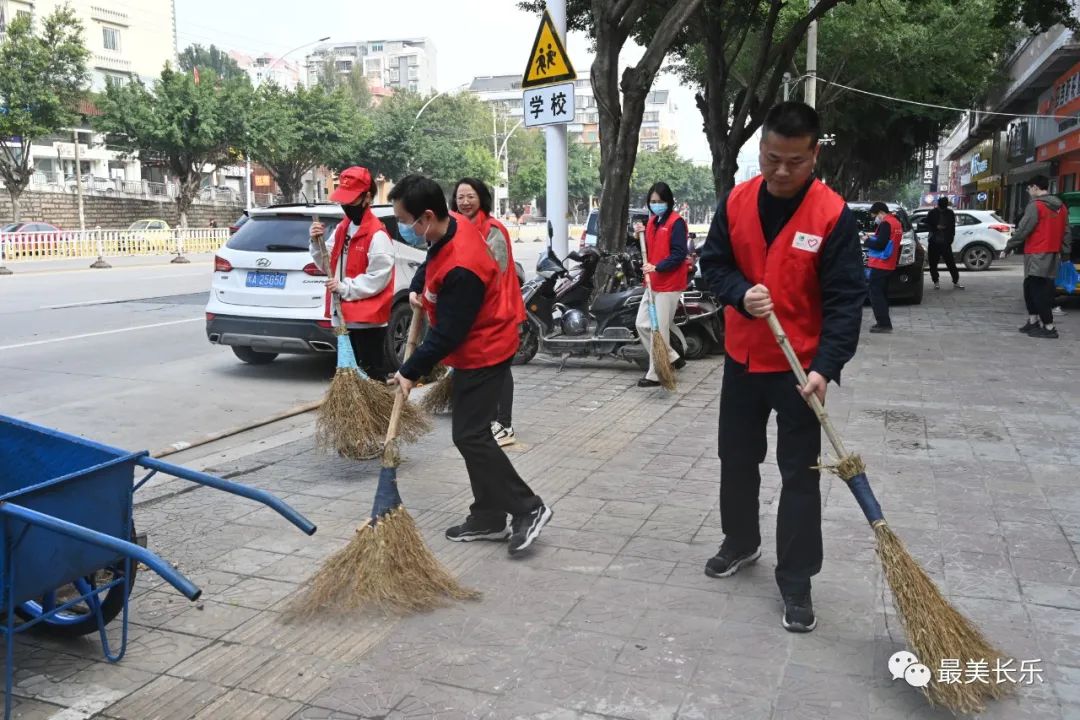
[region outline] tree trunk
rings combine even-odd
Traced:
[[[21,211],[20,200],[23,190],[22,186],[8,184],[8,190],[12,205],[12,222],[17,223],[21,221]]]

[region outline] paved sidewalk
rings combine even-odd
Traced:
[[[137,579],[128,656],[117,666],[105,665],[92,639],[62,644],[33,637],[22,640],[16,660],[20,718],[209,719],[586,719],[890,720],[952,717],[930,708],[917,690],[891,678],[885,663],[905,643],[873,551],[872,534],[842,481],[822,478],[826,564],[813,585],[819,628],[809,636],[785,633],[772,571],[776,553],[767,539],[760,563],[725,581],[706,578],[702,566],[721,540],[715,435],[722,362],[717,358],[688,364],[677,394],[632,388],[638,372],[624,364],[576,363],[561,373],[541,362],[515,370],[517,444],[511,457],[556,513],[530,558],[512,561],[501,544],[448,544],[441,531],[465,515],[470,497],[462,461],[450,443],[448,419],[438,419],[436,432],[408,450],[399,474],[402,494],[435,552],[485,599],[404,620],[329,617],[309,624],[284,624],[280,610],[323,557],[342,546],[369,508],[378,468],[316,453],[307,438],[217,469],[280,494],[319,524],[319,534],[308,539],[263,508],[203,489],[139,505],[136,522],[151,533],[149,544],[205,588],[204,603],[193,606],[148,572]],[[1068,391],[1080,376],[1080,310],[1060,318],[1061,341],[1039,341],[1021,337],[1020,275],[1011,268],[964,276],[968,291],[929,290],[922,306],[894,308],[894,336],[866,336],[839,389],[830,389],[829,407],[848,445],[862,454],[889,521],[949,596],[1016,660],[1041,660],[1045,680],[992,707],[985,718],[1080,718],[1080,457],[1078,400]],[[773,538],[779,480],[772,457],[762,473],[763,537]]]

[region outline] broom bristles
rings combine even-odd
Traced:
[[[337,369],[318,412],[316,422],[316,443],[320,448],[333,450],[350,459],[364,459],[370,452],[371,446],[380,446],[393,402],[393,396],[372,381],[363,379],[355,369],[343,367]]]
[[[962,668],[970,661],[985,662],[990,673],[997,665],[997,660],[1008,660],[988,642],[977,628],[946,600],[934,582],[908,552],[901,541],[885,522],[881,521],[874,525],[879,557],[904,628],[910,650],[920,662],[931,669],[931,683],[923,690],[931,704],[944,706],[955,714],[971,714],[984,710],[986,700],[1003,698],[1014,689],[1012,684],[996,682],[994,675],[988,675],[989,682],[956,683],[938,682],[937,672],[944,659],[958,660]]]
[[[368,521],[357,530],[347,546],[327,559],[309,582],[307,590],[289,605],[288,615],[310,617],[326,611],[357,610],[363,609],[398,615],[429,611],[447,605],[452,600],[475,600],[480,598],[480,592],[461,585],[430,552],[412,517],[401,505],[372,523]]]
[[[673,392],[676,388],[676,382],[675,373],[669,356],[670,350],[667,343],[655,329],[652,333],[652,361],[659,381],[664,389]]]
[[[452,407],[453,374],[447,374],[432,385],[420,402],[421,409],[430,414],[435,415],[450,412]]]

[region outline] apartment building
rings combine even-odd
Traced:
[[[277,56],[266,53],[255,56],[248,55],[237,51],[230,51],[228,55],[234,59],[239,67],[247,73],[251,80],[253,86],[257,87],[265,83],[272,82],[283,88],[290,90],[295,89],[301,82],[301,70],[299,65]]]
[[[437,80],[437,55],[434,43],[426,38],[396,39],[327,43],[320,44],[306,57],[304,65],[307,85],[315,84],[331,62],[335,71],[344,74],[352,72],[355,67],[361,67],[371,88],[403,89],[426,95],[436,92]]]

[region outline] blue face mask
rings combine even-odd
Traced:
[[[667,203],[650,203],[649,208],[652,213],[653,214],[658,216],[662,214],[667,211],[668,207]]]
[[[407,244],[414,247],[422,247],[427,241],[417,233],[413,226],[420,220],[416,220],[413,224],[407,225],[401,224],[398,228],[400,234],[403,241]]]

